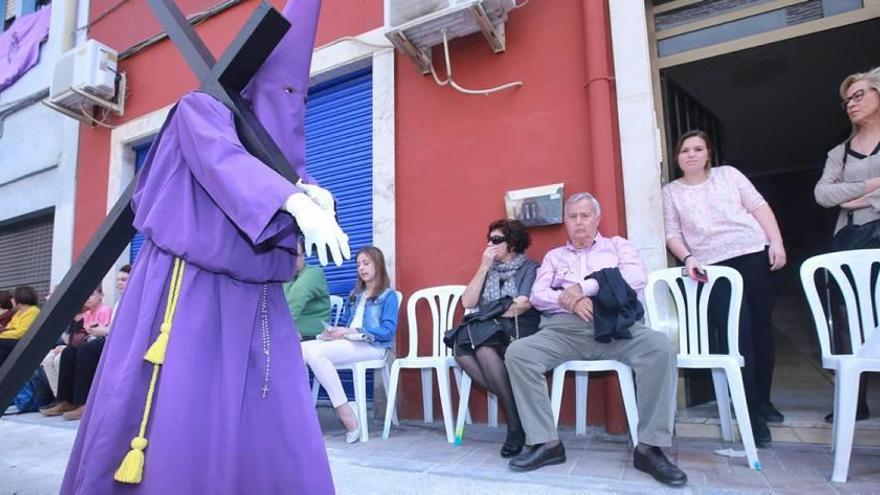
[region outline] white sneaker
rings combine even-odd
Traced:
[[[358,424],[354,431],[346,431],[346,443],[351,444],[356,443],[360,438],[360,432],[361,428],[359,419],[357,413],[357,406],[353,403],[349,403],[349,405],[352,409],[355,419]]]

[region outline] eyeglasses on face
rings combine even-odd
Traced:
[[[866,89],[860,89],[848,97],[841,99],[841,106],[845,111],[851,101],[857,103],[859,103],[864,97],[866,93]],[[873,87],[869,89],[874,89]]]
[[[494,245],[498,245],[507,241],[506,237],[502,236],[488,236],[487,239],[490,243]]]

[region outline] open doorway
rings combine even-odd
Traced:
[[[839,104],[838,86],[846,75],[880,65],[880,54],[870,48],[880,43],[880,19],[874,19],[661,69],[660,73],[668,148],[671,153],[677,136],[692,128],[704,128],[717,140],[720,162],[736,166],[751,180],[772,206],[779,220],[789,258],[788,266],[779,273],[774,323],[777,328],[777,361],[772,399],[789,424],[822,424],[825,414],[832,410],[833,378],[821,366],[814,325],[807,310],[797,271],[803,259],[827,251],[837,211],[817,206],[812,191],[823,170],[827,151],[845,139],[850,131],[849,123]],[[696,405],[713,394],[702,394],[698,378],[687,383],[691,415],[717,416],[713,405]],[[880,382],[875,381],[868,397],[874,418],[865,423],[880,427]],[[675,177],[674,165],[670,165],[670,179]]]

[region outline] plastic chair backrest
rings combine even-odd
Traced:
[[[813,256],[802,263],[800,270],[801,281],[810,310],[814,320],[823,357],[833,356],[830,344],[830,336],[828,322],[822,306],[815,275],[821,270],[828,274],[829,278],[828,282],[835,281],[840,289],[843,297],[847,316],[852,353],[856,354],[864,343],[864,336],[873,331],[878,325],[876,313],[880,299],[880,279],[871,287],[872,272],[875,266],[880,264],[880,249],[869,249],[836,252]],[[847,270],[852,275],[852,282],[847,275]]]
[[[432,318],[431,338],[432,344],[432,352],[431,357],[446,357],[452,355],[452,351],[446,347],[442,340],[444,333],[455,325],[455,313],[461,296],[465,289],[465,285],[447,285],[421,289],[413,293],[410,297],[407,304],[407,317],[409,334],[409,350],[407,358],[413,358],[418,356],[418,324],[416,314],[417,303],[423,299],[428,303]]]
[[[330,301],[332,324],[334,326],[338,326],[341,317],[344,304],[344,300],[343,297],[336,295],[330,295]]]
[[[708,283],[702,284],[682,274],[681,267],[669,268],[650,273],[645,291],[646,309],[654,329],[664,327],[658,316],[662,314],[659,304],[665,299],[661,297],[660,291],[665,290],[671,293],[678,319],[678,332],[679,354],[693,356],[714,354],[709,350],[708,302],[713,288],[720,279],[725,278],[731,283],[731,295],[728,316],[728,355],[739,356],[738,344],[739,318],[742,299],[743,283],[741,275],[733,268],[709,265],[704,267],[708,276]]]

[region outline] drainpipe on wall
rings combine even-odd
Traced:
[[[74,45],[76,25],[76,21],[78,14],[78,0],[64,0],[64,12],[63,25],[60,46],[60,53],[64,53],[71,49]]]
[[[616,113],[613,104],[615,98],[609,29],[610,21],[607,2],[603,0],[582,0],[585,43],[586,90],[588,97],[588,129],[590,144],[590,160],[592,175],[593,193],[602,206],[600,230],[606,236],[625,235],[625,222],[622,198],[623,192],[619,155],[619,141],[614,131],[616,123]],[[604,411],[599,411],[599,403],[591,409],[594,415],[603,413],[607,431],[622,434],[625,430],[624,414],[618,380],[613,374],[600,380],[590,380],[589,383],[598,382],[589,395],[596,393],[604,398]]]

